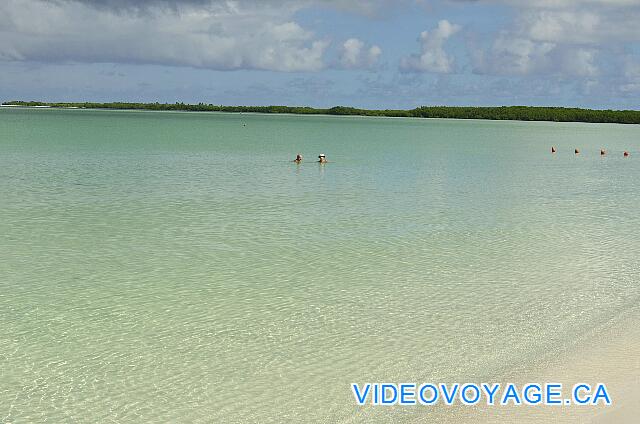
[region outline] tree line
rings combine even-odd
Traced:
[[[408,110],[394,109],[374,110],[340,106],[328,108],[321,108],[286,106],[227,106],[201,103],[195,104],[186,104],[181,102],[171,103],[142,103],[120,102],[103,103],[85,102],[70,102],[52,103],[32,101],[9,101],[2,105],[25,106],[31,107],[42,106],[65,108],[104,109],[127,109],[136,110],[214,112],[292,114],[309,114],[398,117],[474,119],[533,121],[575,122],[640,124],[640,111],[632,110],[600,110],[575,108],[555,107],[506,106],[494,107],[424,106]]]

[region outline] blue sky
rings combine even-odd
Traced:
[[[234,105],[308,105],[320,107],[343,105],[372,108],[411,108],[421,105],[546,105],[640,109],[640,0],[342,0],[244,0],[228,1],[206,0],[3,0],[0,4],[0,100],[94,101],[197,102]]]

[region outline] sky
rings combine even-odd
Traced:
[[[232,0],[0,0],[0,100],[177,102],[234,105],[304,105],[324,108],[339,105],[370,108],[412,108],[423,105],[533,105],[625,109],[640,109],[640,0]]]

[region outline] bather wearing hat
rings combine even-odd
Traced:
[[[324,153],[322,153],[317,157],[319,157],[319,161],[317,162],[322,163],[327,163],[327,161]]]

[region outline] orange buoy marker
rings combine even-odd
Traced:
[[[624,151],[624,152],[623,156],[626,157],[630,156],[629,155],[629,152],[628,151]]]
[[[579,149],[576,148],[574,152],[576,153],[574,154],[579,154],[580,153]]]
[[[600,150],[600,155],[602,156],[606,155],[606,151],[603,149]]]
[[[556,153],[556,148],[554,147],[552,147],[551,150],[552,153]]]

